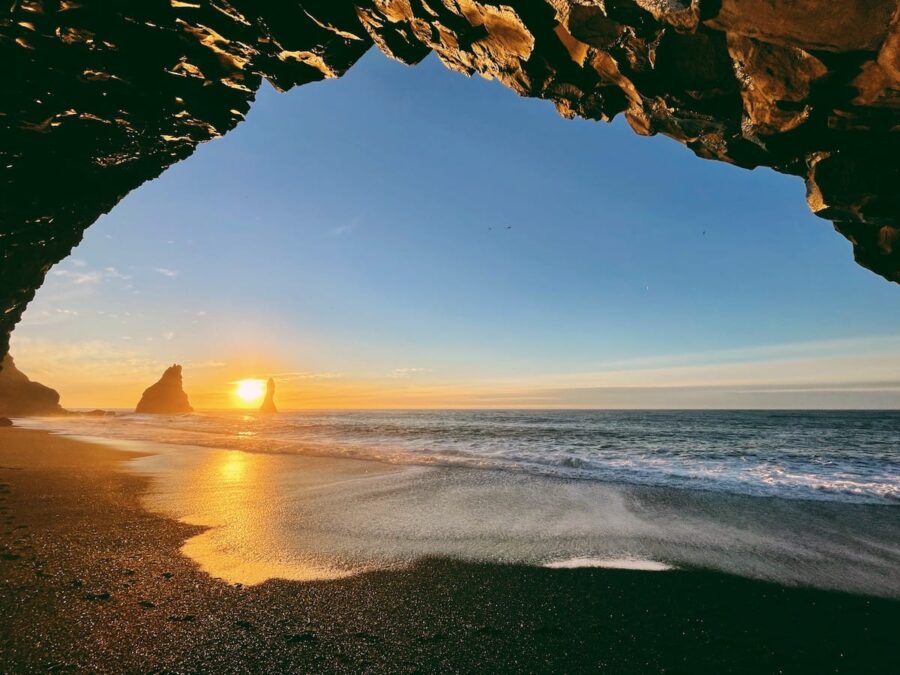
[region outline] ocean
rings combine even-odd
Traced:
[[[114,417],[75,417],[46,420],[53,428],[75,434],[239,450],[247,452],[342,457],[405,465],[458,466],[602,482],[713,491],[743,495],[880,504],[900,504],[900,411],[382,411],[317,411],[262,415],[237,412],[214,412],[175,416],[121,414]]]
[[[237,412],[215,412],[166,417],[125,414],[109,417],[66,417],[24,420],[20,423],[142,452],[124,465],[149,479],[143,503],[153,511],[205,528],[186,542],[182,550],[212,576],[234,583],[255,584],[274,578],[301,580],[327,579],[407,565],[424,558],[437,557],[561,568],[592,566],[665,571],[680,568],[712,569],[756,579],[900,598],[900,412],[691,411],[318,411],[261,415]]]

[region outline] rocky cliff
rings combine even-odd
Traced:
[[[606,121],[622,113],[637,133],[671,135],[701,157],[748,167],[765,166],[806,179],[808,206],[851,241],[857,262],[890,280],[900,282],[900,12],[895,0],[372,0],[12,0],[0,14],[0,46],[6,69],[0,104],[0,353],[6,353],[8,335],[49,268],[79,243],[84,229],[133,189],[191,153],[198,144],[226,133],[243,119],[263,78],[282,90],[317,80],[339,77],[373,45],[392,58],[415,65],[433,51],[449,69],[498,80],[521,95],[549,99],[563,115]]]
[[[165,371],[160,380],[145,390],[135,410],[136,413],[153,414],[174,414],[191,413],[193,409],[183,388],[182,369],[180,365],[174,364]]]
[[[2,370],[0,370],[0,416],[17,417],[36,415],[49,415],[63,413],[63,409],[59,406],[60,394],[54,390],[37,382],[31,381],[25,374],[18,370],[11,355],[6,355],[2,362]]]
[[[275,383],[273,378],[269,378],[267,385],[265,398],[260,408],[260,412],[267,413],[277,413],[277,408],[274,401],[275,389]]]

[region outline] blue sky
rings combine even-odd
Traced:
[[[846,404],[900,405],[897,387],[857,402],[859,382],[900,382],[900,289],[854,264],[849,243],[807,210],[801,179],[701,160],[670,139],[638,137],[622,119],[608,124],[560,118],[550,103],[520,98],[497,83],[450,73],[433,56],[414,69],[393,62],[373,51],[340,80],[309,85],[282,95],[265,86],[244,124],[135,192],[88,230],[84,242],[48,279],[13,338],[20,364],[56,384],[71,405],[123,405],[141,391],[156,368],[174,361],[183,362],[201,405],[226,406],[228,386],[239,377],[283,376],[285,396],[299,405],[555,405],[574,400],[557,392],[622,387],[665,389],[662,406],[685,404],[676,391],[694,385],[714,388],[705,405],[725,404],[721,388],[747,386],[749,373],[770,373],[773,385],[795,387],[820,382],[854,385]],[[617,407],[615,397],[587,394],[577,404]],[[681,375],[667,380],[658,371],[673,368]]]

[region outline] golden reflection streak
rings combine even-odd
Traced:
[[[247,468],[247,458],[246,454],[239,451],[229,451],[219,466],[219,473],[222,479],[227,483],[234,483],[242,481],[245,476]]]
[[[182,507],[192,515],[181,520],[211,528],[187,540],[182,547],[182,552],[199,563],[204,571],[229,583],[258,584],[274,577],[302,581],[340,579],[360,570],[336,567],[324,559],[318,561],[312,554],[308,558],[291,556],[288,560],[279,555],[259,555],[264,551],[277,551],[284,547],[278,539],[285,534],[274,526],[278,521],[270,511],[272,506],[271,493],[277,490],[282,462],[274,458],[237,451],[220,450],[210,453],[205,461],[194,466],[190,472],[179,476],[187,503]]]

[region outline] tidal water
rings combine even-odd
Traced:
[[[287,412],[271,416],[230,412],[161,417],[128,414],[107,418],[62,418],[53,420],[52,427],[77,434],[241,450],[254,453],[293,454],[368,459],[392,464],[455,466],[612,483],[692,489],[747,495],[878,504],[900,504],[900,411],[433,411],[349,412]]]
[[[664,573],[673,568],[703,568],[777,582],[900,598],[900,412],[719,412],[447,411],[443,412],[311,412],[278,414],[204,413],[173,417],[138,416],[52,418],[22,422],[147,453],[126,463],[126,467],[150,478],[143,500],[150,509],[206,529],[186,541],[182,551],[213,576],[233,583],[256,584],[274,578],[301,580],[328,579],[402,566],[433,556],[501,563],[537,565],[559,570],[586,566],[627,568]]]

